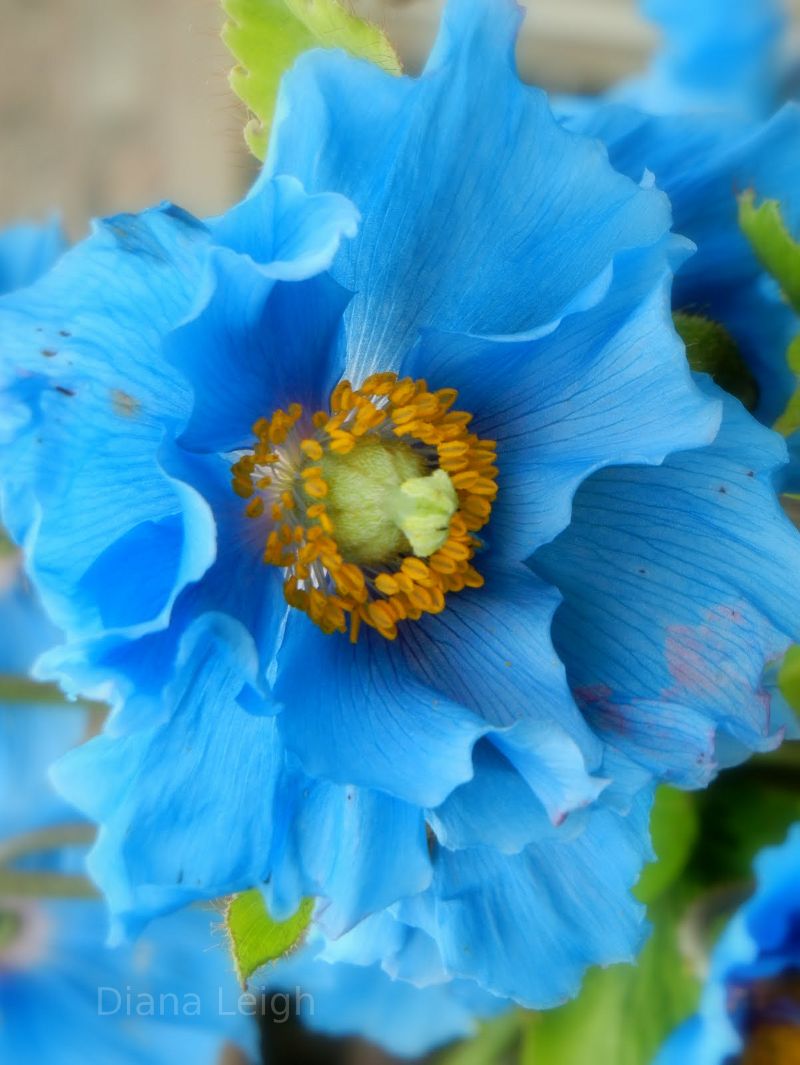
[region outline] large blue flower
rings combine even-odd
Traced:
[[[453,0],[422,78],[394,78],[336,52],[308,53],[284,81],[267,168],[248,199],[207,225],[171,206],[105,221],[40,284],[3,304],[2,373],[10,414],[0,460],[7,517],[45,602],[68,639],[39,668],[76,690],[109,696],[116,709],[106,732],[61,765],[60,785],[103,828],[90,862],[123,932],[178,905],[263,883],[274,914],[290,914],[304,894],[319,897],[316,922],[334,940],[376,918],[384,969],[419,986],[470,979],[492,994],[546,1007],[574,994],[586,965],[632,958],[642,935],[642,913],[628,893],[648,852],[646,821],[654,777],[703,784],[715,770],[719,736],[750,749],[774,743],[762,678],[764,663],[782,653],[797,625],[787,585],[800,570],[800,547],[774,496],[770,477],[785,458],[782,442],[692,377],[669,318],[672,274],[689,247],[671,234],[667,198],[613,170],[602,147],[558,126],[542,94],[520,84],[512,63],[519,13],[507,0]]]
[[[153,924],[135,947],[110,950],[104,945],[106,914],[99,900],[74,897],[74,878],[82,870],[82,856],[77,844],[83,823],[78,815],[53,793],[45,778],[49,764],[83,738],[87,724],[85,710],[70,707],[14,702],[8,693],[0,705],[0,900],[0,1056],[7,1065],[18,1065],[31,1060],[77,1065],[88,1060],[121,1065],[154,1065],[184,1060],[213,1065],[226,1041],[235,1041],[252,1054],[256,1032],[237,1007],[238,993],[229,961],[211,937],[211,915],[199,910],[177,914]],[[20,580],[16,560],[6,557],[0,569],[0,623],[5,689],[11,672],[25,673],[35,644],[47,639],[50,629]],[[30,877],[49,876],[48,891],[64,897],[44,900],[24,893],[37,885],[11,883],[9,878],[19,874]]]
[[[783,845],[763,851],[756,861],[757,889],[728,924],[714,949],[710,969],[699,1011],[666,1042],[655,1065],[721,1065],[734,1060],[760,1065],[779,1065],[796,1061],[800,1044],[800,825],[795,825]]]

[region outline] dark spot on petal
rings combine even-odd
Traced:
[[[50,358],[54,357],[57,353],[54,349],[45,348],[40,351],[42,356]]]
[[[113,406],[116,413],[121,416],[128,417],[132,417],[136,415],[140,408],[140,403],[133,397],[121,390],[116,389],[111,392]]]
[[[718,488],[719,493],[723,494],[727,494],[727,488],[723,485]]]
[[[72,397],[76,396],[74,390],[64,387],[65,386],[56,385],[54,389],[65,396]]]
[[[646,575],[646,571],[647,572],[645,568],[639,568],[638,571],[639,575]]]
[[[746,475],[748,476],[746,477],[752,478],[755,476],[755,472],[753,470],[749,470]]]
[[[59,329],[59,335],[66,338],[71,336],[72,335],[69,331],[65,329],[61,329],[60,331]]]

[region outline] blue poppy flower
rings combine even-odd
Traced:
[[[756,861],[757,886],[753,895],[731,919],[713,950],[709,972],[698,1013],[673,1034],[658,1055],[655,1065],[720,1065],[735,1060],[760,1065],[774,1065],[795,1061],[800,1045],[800,825],[794,825],[783,845],[763,851]]]
[[[560,128],[541,93],[521,85],[512,62],[520,12],[507,0],[452,0],[431,60],[420,79],[395,78],[335,51],[306,54],[283,82],[267,167],[246,201],[205,225],[173,206],[106,220],[38,285],[2,303],[2,374],[11,415],[0,463],[7,520],[48,608],[68,639],[38,666],[74,691],[106,695],[115,706],[107,731],[62,762],[57,776],[68,797],[103,827],[89,862],[123,934],[184,903],[262,885],[274,916],[289,915],[308,894],[319,898],[315,922],[334,941],[380,916],[384,959],[415,986],[468,979],[495,996],[548,1007],[575,993],[587,965],[632,959],[643,935],[642,910],[629,894],[649,851],[646,824],[654,777],[702,784],[714,771],[718,733],[752,749],[774,743],[760,674],[796,631],[786,574],[800,573],[800,546],[770,486],[783,443],[730,406],[713,389],[693,381],[669,315],[671,277],[690,249],[671,233],[666,197],[614,171],[602,146]]]
[[[211,915],[198,910],[177,914],[153,924],[135,947],[110,950],[104,945],[107,917],[99,900],[74,897],[74,878],[82,872],[83,856],[77,841],[90,827],[47,786],[46,771],[53,760],[83,739],[87,725],[87,712],[77,707],[15,703],[10,692],[0,706],[0,911],[0,1057],[9,1065],[35,1060],[46,1062],[171,1063],[178,1059],[215,1063],[226,1041],[234,1041],[252,1055],[255,1047],[255,1030],[237,1007],[238,993],[228,957],[211,937]],[[4,678],[17,669],[23,678],[30,651],[49,635],[49,627],[21,582],[16,559],[2,560],[0,603]],[[52,898],[32,897],[29,882],[16,888],[8,876],[49,875]],[[20,620],[28,636],[41,624],[42,636],[33,641],[13,642]],[[22,852],[14,858],[13,850],[24,834],[28,838]],[[42,850],[37,850],[33,837],[40,832]]]

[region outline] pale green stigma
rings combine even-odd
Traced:
[[[458,508],[458,495],[450,477],[443,469],[436,469],[431,475],[409,478],[392,493],[393,518],[408,540],[415,556],[426,558],[435,553],[447,540],[451,519]]]
[[[419,451],[401,442],[377,438],[360,440],[359,445],[347,454],[327,454],[322,463],[323,476],[328,486],[327,510],[336,531],[336,541],[344,559],[357,564],[379,566],[410,552],[419,557],[429,557],[446,542],[451,518],[458,508],[458,497],[449,475],[440,468],[429,474],[427,464]]]

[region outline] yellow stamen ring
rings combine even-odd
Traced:
[[[397,638],[397,623],[444,610],[447,594],[482,586],[483,579],[470,563],[481,542],[474,534],[488,522],[497,492],[496,444],[467,431],[473,415],[451,409],[458,395],[454,388],[430,392],[425,380],[399,379],[395,373],[376,373],[355,389],[349,381],[340,381],[330,397],[330,412],[319,411],[309,416],[298,403],[254,423],[255,445],[232,466],[232,488],[246,502],[246,516],[270,523],[264,550],[264,562],[285,569],[284,595],[288,604],[305,612],[325,633],[349,630],[354,643],[364,623],[388,639]],[[326,502],[331,488],[326,478],[326,461],[352,453],[363,441],[373,448],[379,440],[388,451],[399,446],[432,473],[439,468],[447,474],[457,495],[458,508],[443,528],[441,545],[426,558],[396,552],[381,562],[358,563],[341,548]]]

